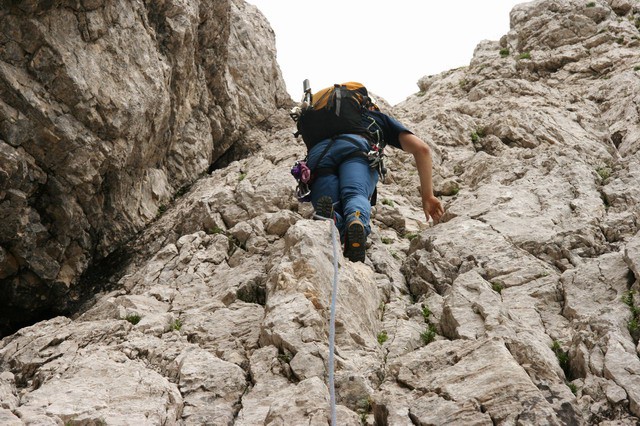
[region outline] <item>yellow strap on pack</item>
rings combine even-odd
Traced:
[[[349,90],[355,90],[360,89],[366,87],[362,84],[357,82],[348,82],[336,85],[325,88],[313,94],[312,98],[314,101],[313,106],[314,110],[319,110],[325,108],[329,99],[331,98],[331,94],[336,86],[340,86],[345,87]]]

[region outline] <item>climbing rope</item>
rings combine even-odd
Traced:
[[[330,314],[329,347],[329,357],[328,361],[329,377],[330,407],[331,405],[331,425],[336,426],[336,406],[335,393],[334,370],[335,333],[335,316],[337,295],[338,279],[338,273],[339,269],[338,264],[338,257],[336,237],[336,228],[333,219],[315,215],[313,217],[317,219],[328,220],[331,228],[331,235],[333,250],[333,259],[334,273],[332,291]]]

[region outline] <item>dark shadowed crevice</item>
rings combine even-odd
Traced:
[[[116,289],[119,281],[133,257],[133,252],[132,248],[125,244],[118,248],[106,257],[100,260],[93,262],[82,275],[77,287],[78,293],[75,298],[77,300],[69,306],[69,313],[71,316],[85,310],[95,303],[95,297],[100,294],[112,291]]]
[[[30,312],[27,317],[23,309],[11,306],[0,306],[0,310],[2,310],[3,314],[2,318],[0,318],[0,339],[15,333],[20,329],[34,324],[38,322],[52,318],[59,315],[65,315],[65,312],[58,312],[51,309],[41,309]],[[0,288],[0,292],[4,292]]]
[[[212,173],[212,172],[226,167],[233,162],[247,158],[260,150],[259,145],[253,145],[246,140],[239,140],[234,143],[219,157],[209,166],[208,173]]]
[[[374,400],[373,405],[373,412],[376,425],[383,426],[387,426],[388,422],[389,412],[387,406],[384,404],[377,404]]]

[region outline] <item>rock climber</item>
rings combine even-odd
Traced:
[[[310,148],[307,157],[307,163],[315,165],[316,176],[311,184],[311,200],[317,215],[334,219],[344,245],[344,256],[353,261],[364,262],[367,237],[370,233],[371,199],[373,195],[380,175],[383,171],[383,166],[372,167],[370,135],[384,141],[384,145],[389,145],[400,149],[413,155],[419,177],[422,206],[427,222],[431,217],[437,224],[444,213],[444,209],[439,199],[434,196],[432,182],[432,156],[430,147],[401,123],[392,117],[381,112],[375,102],[371,101],[367,106],[368,110],[362,114],[363,126],[368,129],[369,134],[345,134],[324,140]],[[321,172],[330,169],[330,174]]]

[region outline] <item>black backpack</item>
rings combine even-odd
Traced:
[[[359,134],[368,135],[368,130],[364,127],[362,115],[372,103],[366,87],[360,83],[350,82],[339,84],[323,89],[312,95],[310,91],[308,80],[304,81],[305,97],[301,107],[295,108],[291,115],[296,122],[297,128],[296,137],[301,135],[308,150],[322,140],[341,134]]]

